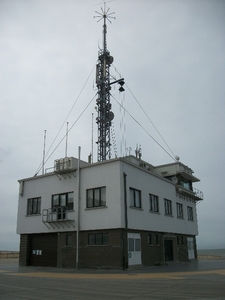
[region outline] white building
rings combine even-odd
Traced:
[[[91,164],[78,160],[72,157],[55,161],[54,172],[19,180],[20,188],[18,211],[17,233],[20,234],[20,265],[31,265],[69,267],[99,267],[126,268],[132,265],[151,265],[163,263],[167,261],[187,261],[191,259],[196,259],[196,237],[198,233],[196,203],[203,199],[203,194],[193,188],[193,183],[200,180],[193,175],[192,170],[178,161],[170,164],[155,167],[131,155],[126,157],[113,159]]]

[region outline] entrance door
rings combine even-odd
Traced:
[[[187,238],[188,250],[188,258],[191,259],[195,259],[194,248],[194,244],[193,237],[189,237]]]
[[[137,265],[142,264],[141,257],[141,241],[140,234],[136,233],[128,233],[128,261],[129,265]]]
[[[164,244],[165,256],[165,261],[173,261],[173,240],[164,240]]]
[[[51,233],[47,234],[34,234],[30,236],[30,248],[29,261],[29,265],[34,266],[47,266],[56,267],[57,265],[57,234],[55,233]]]

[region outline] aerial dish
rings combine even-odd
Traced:
[[[180,159],[180,157],[179,156],[175,156],[176,161],[179,161]]]
[[[107,117],[108,121],[112,121],[114,118],[114,114],[111,110],[107,115]]]

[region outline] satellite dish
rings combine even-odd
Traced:
[[[178,162],[180,159],[180,157],[179,156],[175,156],[176,161]]]
[[[114,118],[114,114],[111,110],[107,115],[107,117],[108,121],[112,121]]]

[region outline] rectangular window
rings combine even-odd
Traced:
[[[152,243],[152,235],[150,234],[148,234],[148,244],[151,245]]]
[[[149,194],[150,204],[150,211],[153,212],[159,212],[158,198],[159,197],[151,194]]]
[[[31,198],[27,200],[27,215],[36,215],[41,213],[41,197],[36,197],[38,198]]]
[[[141,191],[139,190],[135,190],[137,189],[130,188],[130,206],[132,207],[141,208]]]
[[[66,245],[71,246],[72,244],[72,235],[66,235]]]
[[[176,203],[177,209],[177,218],[182,218],[183,220],[183,205],[180,203]]]
[[[52,195],[52,208],[56,208],[62,207],[66,210],[73,210],[74,208],[74,193],[72,192],[68,192],[70,193],[64,193],[60,194]]]
[[[194,220],[193,215],[193,208],[188,206],[187,208],[188,220],[194,221],[192,220]]]
[[[88,189],[86,195],[87,198],[86,203],[86,207],[88,208],[97,207],[101,207],[106,206],[106,187],[98,187],[100,188]]]
[[[165,212],[165,216],[166,215],[172,216],[172,201],[170,200],[164,199]]]
[[[88,245],[108,245],[108,233],[96,233],[92,234],[89,234],[88,237]]]
[[[159,236],[157,235],[155,235],[155,244],[159,244]]]

